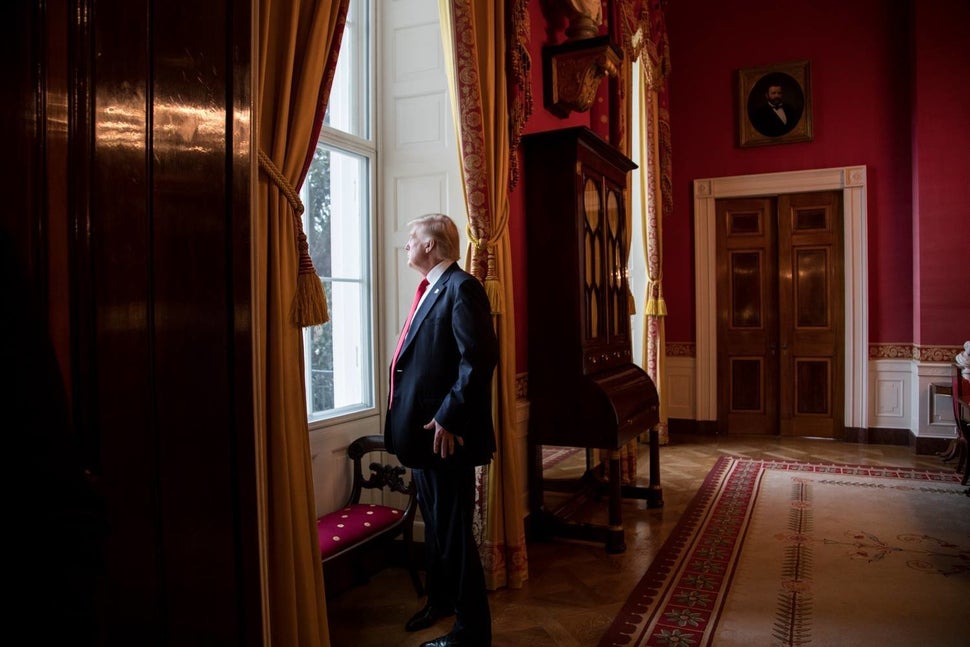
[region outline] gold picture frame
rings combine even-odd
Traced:
[[[739,144],[741,148],[777,144],[813,141],[813,123],[809,61],[797,61],[767,66],[738,70],[738,122]]]

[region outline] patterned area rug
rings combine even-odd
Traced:
[[[881,645],[968,645],[967,616],[970,609],[970,503],[956,473],[843,465],[820,465],[721,457],[603,639],[600,646],[801,645],[820,646]]]
[[[542,464],[543,468],[548,468],[553,466],[573,455],[583,450],[580,448],[553,446],[542,446]]]

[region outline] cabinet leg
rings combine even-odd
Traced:
[[[625,541],[622,522],[622,492],[620,468],[620,450],[610,450],[609,455],[609,523],[606,547],[608,553],[621,553],[625,551]]]
[[[663,502],[662,489],[660,481],[659,431],[658,427],[654,426],[649,431],[649,484],[648,507],[663,507]]]

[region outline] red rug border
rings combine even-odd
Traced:
[[[623,624],[621,619],[631,615],[641,615],[647,611],[660,591],[664,578],[680,559],[684,545],[690,540],[709,508],[707,504],[717,491],[717,487],[727,470],[738,458],[733,456],[721,456],[716,462],[691,500],[674,529],[665,541],[646,572],[633,590],[608,631],[600,642],[601,647],[628,645],[633,638],[630,634],[636,627]]]

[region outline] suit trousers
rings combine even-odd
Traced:
[[[425,523],[425,540],[427,551],[427,581],[428,601],[434,608],[455,610],[455,623],[451,633],[464,641],[477,645],[491,645],[491,620],[482,564],[473,532],[473,520],[475,493],[475,467],[468,466],[451,469],[412,469],[420,510]]]

